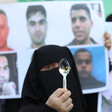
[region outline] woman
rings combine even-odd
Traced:
[[[22,94],[23,104],[19,112],[83,112],[85,107],[85,105],[81,89],[78,76],[76,66],[73,57],[71,53],[67,47],[62,47],[54,45],[49,45],[40,48],[34,52],[32,60],[27,73],[26,76],[24,83]],[[70,64],[71,67],[70,72],[67,76],[67,90],[66,88],[62,88],[63,86],[63,78],[61,74],[59,73],[58,66],[59,63],[62,58],[66,58]]]

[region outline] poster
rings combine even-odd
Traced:
[[[7,53],[5,54],[10,54],[10,52],[15,51],[17,55],[17,64],[19,88],[19,96],[21,96],[21,93],[25,75],[29,66],[33,52],[36,48],[37,49],[42,46],[45,45],[53,44],[63,46],[68,46],[68,47],[76,45],[79,47],[83,45],[90,45],[94,47],[95,45],[99,45],[99,46],[104,44],[104,40],[103,35],[105,30],[103,26],[104,26],[105,21],[104,20],[104,12],[103,3],[100,1],[42,1],[38,2],[32,2],[20,3],[2,4],[0,5],[0,9],[5,12],[5,17],[3,13],[1,14],[3,20],[0,20],[1,21],[5,22],[5,30],[0,27],[1,32],[6,32],[0,38],[0,50],[1,54],[5,52]],[[36,9],[32,7],[41,7],[45,14],[45,15],[40,11],[36,13],[36,15],[31,16],[30,13],[34,9]],[[88,10],[88,14],[85,10],[81,11],[76,9],[75,13],[80,12],[79,15],[74,14],[74,6],[83,7],[84,7]],[[7,43],[4,49],[1,48],[4,46],[4,43]],[[80,20],[80,23],[74,21],[76,20]],[[81,14],[85,14],[82,18]],[[36,17],[40,16],[40,20]],[[10,98],[9,96],[5,96],[6,98]],[[105,75],[105,81],[107,80]],[[104,55],[106,55],[105,52]],[[15,98],[15,96],[12,97]],[[40,26],[38,27],[35,26]],[[100,33],[99,31],[100,28]],[[3,37],[4,39],[1,38]],[[89,92],[90,93],[93,91]]]

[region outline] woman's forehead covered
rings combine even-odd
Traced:
[[[68,53],[66,49],[65,51],[65,47],[62,47],[54,45],[50,45],[42,47],[41,48],[37,50],[37,60],[38,66],[40,69],[45,66],[52,63],[58,62],[63,58],[68,58]]]

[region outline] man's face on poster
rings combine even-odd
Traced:
[[[5,15],[4,14],[0,14],[0,48],[4,47],[7,43],[7,37],[9,32],[9,28],[7,24],[7,19]]]
[[[4,56],[0,56],[0,89],[3,85],[3,84],[9,81],[9,76],[10,72],[7,58]]]
[[[45,41],[47,26],[47,24],[45,16],[40,12],[38,12],[34,14],[30,17],[29,16],[27,27],[28,31],[30,35],[30,37],[32,41],[32,43],[34,43],[36,45],[40,45]]]
[[[78,10],[72,10],[71,13],[72,29],[72,30],[76,39],[78,42],[78,43],[82,44],[89,38],[90,30],[92,26],[92,24],[93,24],[88,15],[86,11],[82,9]]]
[[[76,56],[76,61],[75,59],[76,63],[77,69],[80,77],[86,77],[90,75],[92,70],[92,66],[90,54],[87,52],[79,52]]]

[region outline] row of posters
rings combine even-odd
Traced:
[[[63,46],[67,46],[72,53],[77,66],[78,71],[83,93],[87,94],[99,92],[103,92],[108,89],[109,85],[109,67],[108,52],[104,45],[104,39],[103,35],[106,30],[104,17],[104,9],[102,1],[96,1],[92,2],[88,1],[50,1],[36,2],[18,3],[4,4],[0,5],[0,99],[20,98],[24,80],[27,70],[31,61],[34,50],[42,46],[52,44]],[[102,99],[103,98],[99,98],[98,103],[98,111],[101,110]],[[112,63],[112,59],[110,55],[110,59]],[[102,94],[98,96],[102,97]]]

